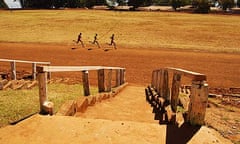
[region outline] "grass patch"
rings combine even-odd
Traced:
[[[36,87],[30,90],[14,90],[0,91],[0,127],[7,125],[12,122],[19,120],[25,117],[34,113],[38,113],[39,111],[39,94],[38,87]],[[83,96],[83,92],[82,85],[78,84],[71,85],[61,84],[48,84],[48,100],[54,103],[54,112],[57,112],[58,110],[65,101],[75,99],[79,96]],[[97,89],[95,88],[91,88],[91,92],[92,94],[96,94],[97,93]]]
[[[109,42],[109,38],[112,33],[115,33],[116,41],[119,46],[124,46],[138,48],[167,48],[178,49],[199,50],[217,52],[239,52],[240,38],[236,30],[240,29],[239,20],[239,16],[223,15],[202,15],[178,13],[146,12],[123,12],[87,10],[23,10],[19,11],[0,11],[0,34],[0,42],[23,42],[46,43],[72,44],[72,40],[77,38],[78,33],[82,31],[83,35],[82,40],[86,43],[93,40],[94,34],[98,32],[100,45]]]

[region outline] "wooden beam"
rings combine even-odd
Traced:
[[[17,79],[16,74],[16,63],[17,62],[14,61],[10,62],[11,68],[11,78],[12,80],[16,80]]]
[[[116,69],[116,87],[120,86],[120,69]]]
[[[163,96],[162,94],[163,98],[165,98],[166,100],[170,100],[169,89],[169,83],[168,70],[163,70],[163,81],[162,88],[162,92]]]
[[[37,71],[36,70],[36,63],[32,63],[32,79],[35,80],[36,80]]]
[[[107,69],[119,69],[123,70],[124,68],[115,67],[111,67],[95,66],[38,66],[37,69],[38,72],[68,72],[73,71],[71,72],[76,71],[87,71],[92,70]]]
[[[193,125],[203,125],[204,123],[204,121],[206,110],[208,99],[208,84],[205,83],[205,81],[193,81],[192,83],[191,94],[189,106],[188,111],[188,121]]]
[[[90,88],[89,83],[89,76],[88,71],[83,71],[82,74],[83,86],[84,92],[84,96],[89,96],[90,94],[90,90],[89,86]]]
[[[111,91],[112,85],[111,87],[112,77],[112,69],[109,69],[108,72],[107,80],[107,84],[106,87],[107,85],[106,91],[109,92]]]
[[[40,113],[45,113],[44,106],[44,102],[48,101],[47,100],[47,73],[39,73],[38,76],[39,85],[38,83],[39,87],[39,93],[40,109]]]
[[[207,79],[206,75],[199,73],[185,70],[177,68],[167,67],[169,68],[165,68],[174,72],[176,72],[182,75],[183,76],[189,77],[190,78],[194,81],[206,81]]]
[[[104,69],[99,69],[98,72],[98,91],[100,92],[104,92],[105,90],[105,80]]]
[[[18,60],[4,59],[0,59],[1,62],[13,62],[22,63],[26,63],[33,64],[31,63],[42,64],[46,64],[46,65],[51,63],[49,62],[40,62],[30,61]]]
[[[178,100],[179,93],[179,89],[181,85],[181,75],[177,73],[174,73],[173,76],[172,84],[172,88],[171,91],[172,89],[171,95],[172,93],[171,98],[171,105],[174,112],[176,112],[179,99]]]

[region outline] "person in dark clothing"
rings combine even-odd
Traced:
[[[113,35],[109,38],[111,39],[110,45],[113,45],[115,49],[117,49],[116,46],[116,42],[115,44],[114,37],[116,35],[112,34]]]
[[[94,39],[92,43],[93,44],[97,44],[98,48],[100,48],[100,46],[97,40],[99,40],[97,38],[98,34],[95,34]]]
[[[79,41],[84,49],[84,44],[82,40],[81,41],[82,37],[82,33],[79,33],[78,38],[76,42],[78,45]]]

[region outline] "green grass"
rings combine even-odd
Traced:
[[[147,12],[125,12],[86,10],[24,10],[20,11],[0,11],[0,34],[0,42],[22,42],[45,43],[49,43],[72,44],[72,40],[77,38],[79,32],[83,32],[83,41],[85,42],[93,40],[93,36],[97,33],[99,34],[99,42],[102,44],[108,42],[112,33],[115,33],[116,39],[118,46],[124,46],[130,48],[165,48],[199,50],[218,52],[239,52],[240,38],[237,32],[240,27],[240,21],[239,16],[225,15],[210,15],[177,13]]]
[[[39,102],[38,87],[36,87],[30,90],[8,90],[0,91],[0,127],[2,127],[9,124],[9,123],[14,122],[34,113],[38,113],[39,111]],[[54,112],[57,112],[58,110],[65,101],[75,99],[79,96],[83,96],[83,92],[82,85],[78,84],[71,85],[61,84],[48,84],[48,100],[54,103]],[[92,94],[96,94],[97,93],[97,89],[95,88],[91,88],[91,92]]]

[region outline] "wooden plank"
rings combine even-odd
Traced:
[[[105,84],[104,79],[105,81],[104,69],[99,69],[98,72],[98,91],[100,92],[104,92],[105,90]]]
[[[49,62],[40,62],[30,61],[20,60],[16,60],[4,59],[0,59],[0,61],[5,62],[15,62],[22,63],[26,63],[33,64],[31,63],[42,64],[46,64],[46,65],[51,63]]]
[[[84,96],[89,96],[90,94],[90,87],[89,89],[90,85],[89,87],[89,81],[88,77],[89,77],[88,71],[83,71],[82,74],[83,86],[84,92]]]
[[[37,71],[36,68],[36,63],[32,63],[32,76],[33,80],[36,80]]]
[[[124,70],[122,69],[120,69],[120,85],[124,84]]]
[[[169,83],[168,70],[163,70],[163,83],[162,88],[163,94],[163,98],[167,99],[165,100],[170,100],[169,89]]]
[[[193,125],[203,125],[204,123],[204,121],[206,110],[208,99],[208,84],[207,84],[203,81],[193,81],[192,83],[191,94],[189,106],[188,111],[188,121]]]
[[[155,71],[152,71],[152,76],[151,83],[151,87],[154,87],[155,83],[154,85],[155,80],[154,82],[155,78]]]
[[[73,71],[71,72],[76,71],[87,71],[92,70],[107,69],[117,69],[124,70],[124,68],[115,67],[111,67],[95,66],[38,66],[37,69],[38,72],[68,72]]]
[[[167,69],[178,73],[182,75],[183,76],[189,77],[190,78],[195,81],[206,81],[207,79],[206,75],[199,73],[190,71],[177,68],[167,67],[169,68],[165,68]]]
[[[120,86],[120,69],[116,69],[116,87]]]
[[[17,62],[14,61],[10,62],[11,68],[11,78],[12,80],[16,80],[16,63]]]
[[[110,92],[112,87],[111,88],[112,76],[112,69],[109,69],[108,73],[107,82],[107,86],[106,91],[109,92]]]
[[[39,73],[38,76],[39,89],[39,93],[40,109],[40,113],[45,113],[43,104],[44,104],[45,101],[47,101],[47,73]]]
[[[174,73],[173,76],[172,84],[172,88],[171,91],[172,89],[171,95],[172,93],[171,98],[171,105],[174,112],[176,112],[179,99],[178,100],[179,93],[179,89],[181,85],[181,75],[177,73]]]

